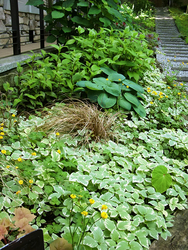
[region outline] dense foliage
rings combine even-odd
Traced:
[[[152,241],[161,237],[165,240],[170,234],[169,229],[173,224],[173,211],[187,209],[188,177],[187,167],[188,135],[188,123],[186,115],[188,104],[184,84],[176,82],[170,77],[167,83],[164,76],[156,66],[152,50],[148,48],[150,40],[146,40],[145,32],[139,33],[127,27],[123,30],[102,28],[99,32],[90,28],[88,36],[84,36],[84,29],[78,26],[78,31],[82,36],[70,38],[64,46],[53,45],[57,53],[47,54],[42,50],[41,60],[35,60],[36,55],[32,56],[29,70],[23,71],[22,65],[18,65],[18,74],[15,78],[15,87],[5,82],[0,107],[0,225],[0,247],[14,239],[18,233],[27,233],[28,221],[33,229],[42,228],[46,250],[117,250],[148,250]],[[123,94],[129,104],[134,105],[139,100],[143,107],[145,114],[140,116],[132,110],[119,109],[118,114],[116,105],[104,110],[82,101],[61,102],[65,93],[71,97],[75,96],[80,97],[80,93],[96,91],[93,86],[99,86],[99,78],[102,79],[103,94],[111,94],[118,98],[114,93]],[[41,106],[53,101],[57,102],[51,107],[36,111],[35,115],[18,115],[18,105],[25,109]],[[14,214],[19,207],[23,216],[18,218],[24,223],[17,224]],[[125,87],[117,88],[120,81]],[[105,83],[111,79],[111,86]],[[131,93],[131,99],[126,95]],[[155,36],[146,37],[151,39]]]

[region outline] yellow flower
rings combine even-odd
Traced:
[[[34,152],[30,154],[33,156],[36,156],[36,152]]]
[[[2,155],[3,154],[6,154],[6,150],[1,150]]]
[[[107,81],[110,79],[106,78]]]
[[[181,86],[183,86],[183,83],[180,83]]]
[[[14,120],[14,123],[18,122],[16,121],[18,120]]]
[[[161,100],[161,98],[158,98],[158,100]]]
[[[82,195],[78,195],[78,197],[82,198],[83,196]]]
[[[8,164],[6,167],[7,169],[11,167],[9,166]]]
[[[21,186],[23,184],[23,180],[20,180],[18,181]]]
[[[94,204],[95,202],[95,200],[93,199],[89,199],[90,204]]]
[[[121,79],[117,79],[120,81],[121,81]]]
[[[20,167],[17,166],[14,168],[18,169]]]
[[[150,103],[151,104],[153,104],[152,100]]]
[[[173,60],[176,61],[176,59]]]
[[[33,182],[33,180],[30,179],[29,182],[31,185]]]
[[[12,117],[15,117],[15,114],[12,114]]]
[[[89,215],[88,214],[88,212],[86,211],[82,211],[81,214],[85,216]]]
[[[174,84],[174,87],[176,87],[176,84]]]
[[[171,60],[167,59],[168,62],[171,62],[169,61]]]
[[[167,98],[168,98],[168,96],[164,96]]]
[[[160,91],[159,95],[163,95],[162,91],[161,93]]]
[[[106,205],[102,205],[101,209],[104,210],[106,210],[108,207]]]
[[[59,136],[60,135],[59,132],[56,132],[56,135]]]
[[[1,127],[0,126],[0,130],[3,130],[5,128]]]
[[[180,91],[178,94],[179,95],[181,95]]]
[[[175,56],[174,56],[175,58],[177,57]]]
[[[108,216],[106,212],[102,212],[101,215],[101,216],[103,219],[107,219]]]
[[[169,86],[166,88],[171,89],[171,87]]]
[[[186,98],[185,94],[183,97]]]
[[[3,139],[3,136],[0,136],[0,139]]]
[[[57,150],[58,153],[61,154],[61,150]]]
[[[129,88],[128,84],[126,87]]]
[[[16,192],[16,196],[17,195],[22,192],[19,190]]]
[[[149,88],[147,91],[148,93],[152,91],[150,90]]]
[[[4,126],[4,123],[1,123],[0,126]]]
[[[0,135],[4,135],[4,132],[1,132]]]
[[[22,158],[20,158],[16,159],[20,162],[22,162]]]
[[[77,198],[76,197],[76,195],[72,194],[69,196],[73,199]]]
[[[184,65],[184,62],[181,63]]]

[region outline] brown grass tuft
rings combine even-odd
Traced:
[[[48,113],[45,124],[42,126],[42,130],[50,133],[58,131],[60,134],[70,134],[73,136],[77,136],[83,133],[84,137],[82,141],[87,142],[91,140],[98,141],[102,139],[106,140],[112,138],[113,134],[110,127],[114,124],[117,117],[117,113],[113,115],[106,112],[99,111],[96,105],[88,103],[78,100],[70,101],[66,104],[62,104],[54,106]]]

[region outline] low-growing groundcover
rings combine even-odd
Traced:
[[[161,236],[165,239],[170,235],[168,228],[173,225],[173,211],[187,208],[188,177],[187,170],[187,153],[188,147],[187,122],[183,117],[187,108],[187,102],[183,84],[173,83],[172,87],[163,82],[161,73],[156,69],[145,73],[143,80],[146,84],[145,97],[148,103],[145,107],[147,115],[143,118],[138,117],[135,113],[123,113],[117,117],[115,131],[116,136],[114,140],[94,142],[91,137],[88,144],[80,144],[84,136],[84,131],[80,130],[80,135],[73,137],[59,133],[59,131],[43,131],[39,128],[48,123],[48,116],[44,117],[30,116],[28,120],[16,115],[16,110],[10,109],[7,114],[7,118],[1,119],[1,149],[0,158],[1,162],[0,203],[0,218],[12,218],[15,208],[23,206],[31,211],[36,217],[31,224],[34,229],[42,228],[44,233],[45,249],[49,249],[49,244],[58,238],[63,238],[68,241],[58,240],[57,244],[66,243],[66,247],[71,247],[69,243],[74,243],[74,249],[123,249],[148,249],[151,242]],[[7,241],[11,240],[11,230],[8,235],[3,236]],[[0,245],[3,246],[3,237]],[[110,130],[113,132],[113,125]]]

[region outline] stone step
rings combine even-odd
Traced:
[[[180,49],[175,49],[171,47],[170,49],[170,47],[168,48],[163,47],[163,51],[166,53],[171,53],[172,52],[173,53],[180,54],[188,56],[188,50],[186,47],[185,49],[181,48],[182,49],[178,48]]]

